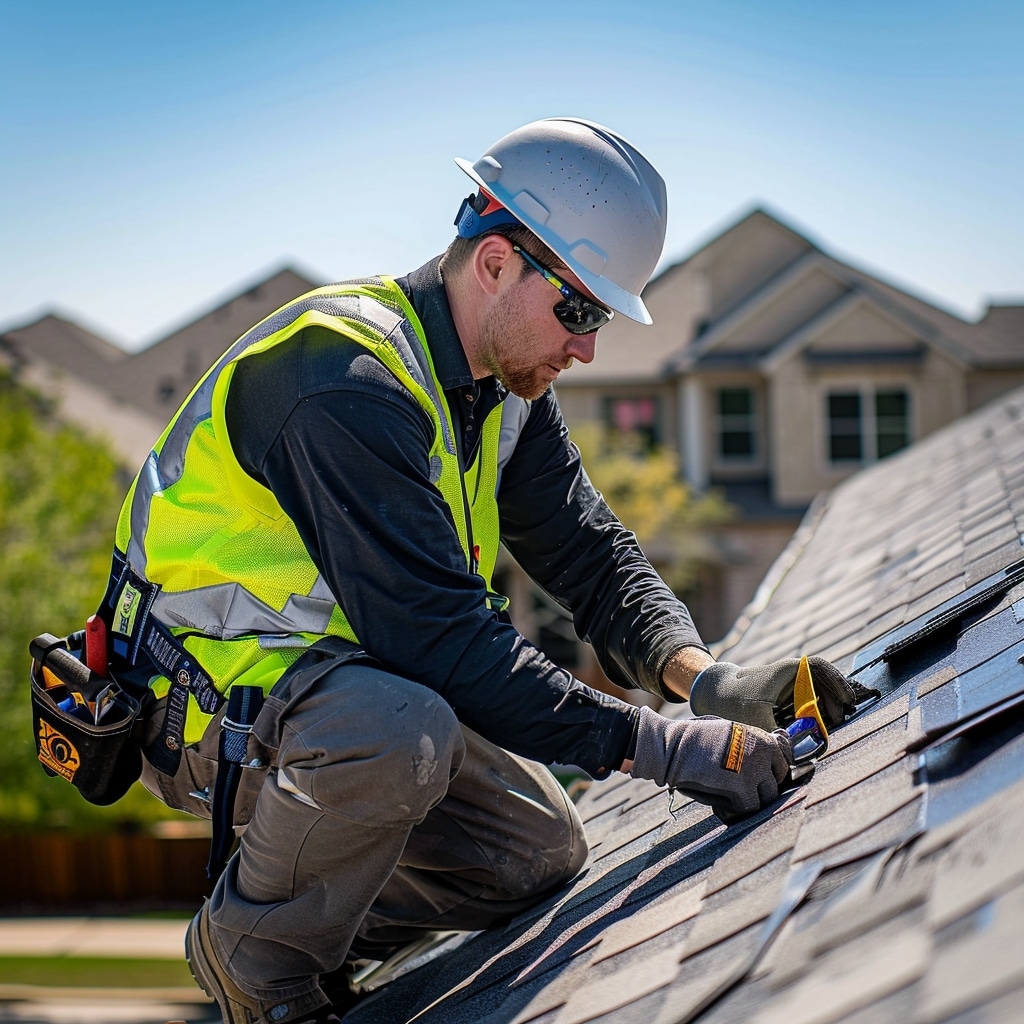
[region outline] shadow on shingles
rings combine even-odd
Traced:
[[[559,974],[613,922],[629,916],[633,907],[647,904],[668,890],[692,882],[766,818],[764,812],[709,839],[720,826],[714,817],[703,818],[600,874],[591,869],[576,879],[568,891],[563,889],[533,910],[512,920],[507,926],[482,933],[444,957],[396,980],[345,1018],[353,1024],[393,1024],[397,1020],[408,1020],[447,994],[441,1003],[423,1015],[424,1024],[434,1024],[459,1018],[455,1008],[471,996],[476,1010],[488,990],[495,989],[494,998],[502,1004],[519,988],[537,989],[557,982]]]

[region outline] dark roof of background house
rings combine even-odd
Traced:
[[[808,503],[781,505],[773,500],[771,480],[767,477],[745,480],[718,479],[713,476],[708,489],[719,492],[726,503],[740,512],[744,523],[773,523],[782,522],[795,524],[800,521],[808,507]]]
[[[558,387],[591,386],[596,383],[666,380],[685,369],[758,369],[761,361],[773,351],[783,347],[821,317],[827,317],[853,298],[861,298],[896,320],[927,344],[933,345],[966,366],[979,369],[1024,368],[1024,307],[1017,305],[992,306],[979,322],[969,322],[876,276],[832,256],[774,214],[755,207],[682,260],[664,269],[649,284],[643,294],[656,323],[647,328],[620,317],[604,330],[600,359],[589,365],[579,364],[561,379]],[[788,250],[789,258],[780,260],[772,275],[759,279],[750,290],[741,292],[726,308],[720,310],[691,339],[677,317],[664,315],[664,307],[673,308],[673,296],[688,269],[713,254],[714,249],[768,224]],[[825,299],[787,338],[752,341],[748,346],[729,345],[726,352],[718,351],[719,342],[728,337],[739,318],[751,317],[755,322],[774,296],[816,269],[833,277],[843,290],[832,299]]]
[[[200,377],[236,339],[282,305],[319,284],[289,268],[283,268],[159,340],[144,350],[132,356],[120,366],[111,384],[113,390],[122,400],[146,409],[162,419],[169,418]]]
[[[989,336],[999,343],[1008,347],[1012,353],[1018,355],[1024,346],[1024,304],[998,304],[994,303],[989,305],[984,316],[980,322]]]
[[[842,484],[812,508],[719,657],[745,665],[806,653],[822,653],[885,695],[881,701],[832,735],[831,749],[809,782],[751,819],[726,829],[703,805],[680,799],[673,817],[664,790],[620,776],[592,785],[578,804],[593,846],[588,868],[576,881],[532,912],[482,934],[379,991],[346,1018],[356,1024],[641,1024],[725,1023],[798,1024],[1020,1020],[1024,1000],[1024,547],[1024,390],[1017,390]]]
[[[162,421],[167,420],[200,377],[238,337],[288,301],[319,285],[287,266],[237,294],[135,354],[128,353],[73,322],[50,313],[30,323],[0,334],[0,349],[6,350],[14,362],[44,362],[72,376],[98,386],[103,392]]]
[[[0,337],[0,346],[7,350],[15,361],[42,361],[53,365],[76,377],[100,384],[106,382],[112,367],[128,358],[124,351],[99,336],[71,321],[51,312],[28,324],[5,331]]]

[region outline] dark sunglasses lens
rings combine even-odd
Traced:
[[[592,303],[584,300],[577,299],[559,303],[554,306],[553,312],[560,322],[570,333],[582,335],[594,332],[607,324],[612,317],[607,311]]]

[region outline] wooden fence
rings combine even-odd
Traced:
[[[40,834],[8,834],[0,836],[0,913],[67,911],[121,907],[156,908],[185,908],[198,906],[211,887],[204,873],[210,846],[208,837],[166,838],[145,834],[98,834],[76,835],[44,833]]]

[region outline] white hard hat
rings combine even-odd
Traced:
[[[475,164],[456,157],[458,166],[554,252],[600,302],[640,323],[651,324],[651,316],[639,296],[660,259],[666,234],[667,202],[665,183],[657,171],[634,147],[606,127],[582,119],[561,117],[534,121],[500,138]],[[490,228],[465,203],[456,221],[461,236],[472,237]],[[510,222],[506,215],[495,220]]]

